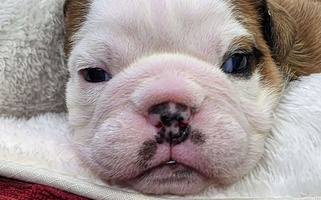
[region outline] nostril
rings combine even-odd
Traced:
[[[161,129],[163,126],[164,125],[160,122],[159,122],[154,126],[158,129]]]
[[[188,122],[180,121],[178,124],[179,127],[182,128],[186,128],[188,126]]]

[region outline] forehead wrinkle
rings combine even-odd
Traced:
[[[231,5],[223,0],[192,0],[188,2],[181,0],[172,1],[166,0],[126,0],[112,1],[94,0],[94,5],[91,10],[87,21],[83,29],[87,32],[84,37],[91,37],[92,40],[104,42],[108,41],[109,47],[120,54],[127,54],[119,57],[126,57],[131,62],[136,58],[162,52],[182,53],[197,57],[212,63],[219,61],[218,57],[222,57],[229,47],[234,38],[248,34],[247,30],[233,17],[234,13]]]

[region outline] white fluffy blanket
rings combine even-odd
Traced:
[[[275,114],[275,121],[273,129],[267,141],[265,155],[256,168],[247,176],[235,184],[226,188],[211,188],[202,195],[213,199],[218,198],[281,197],[314,197],[321,196],[321,83],[321,74],[316,74],[307,77],[303,77],[300,81],[292,82],[283,97]],[[0,175],[12,178],[44,184],[68,191],[76,194],[95,199],[151,199],[156,197],[147,196],[113,186],[109,186],[95,178],[93,174],[82,166],[81,162],[77,159],[68,139],[67,119],[65,114],[47,114],[27,120],[4,117],[0,118]]]

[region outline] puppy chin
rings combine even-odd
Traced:
[[[155,169],[148,171],[144,173],[138,177],[127,182],[130,187],[141,192],[149,194],[162,194],[183,195],[194,194],[202,192],[210,183],[210,181],[197,171],[191,168],[187,167],[183,165],[178,164],[175,166],[171,166],[163,165],[159,166]]]

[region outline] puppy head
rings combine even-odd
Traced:
[[[281,75],[274,62],[261,27],[263,16],[256,11],[267,5],[263,2],[254,0],[246,2],[219,0],[164,1],[152,0],[98,0],[84,1],[66,1],[66,17],[70,79],[67,86],[67,101],[69,112],[69,122],[79,154],[93,171],[101,178],[107,181],[125,184],[141,192],[156,194],[187,194],[200,192],[211,184],[219,185],[233,183],[249,172],[260,158],[264,150],[264,141],[270,129],[272,120],[272,111],[276,104],[282,83]]]

